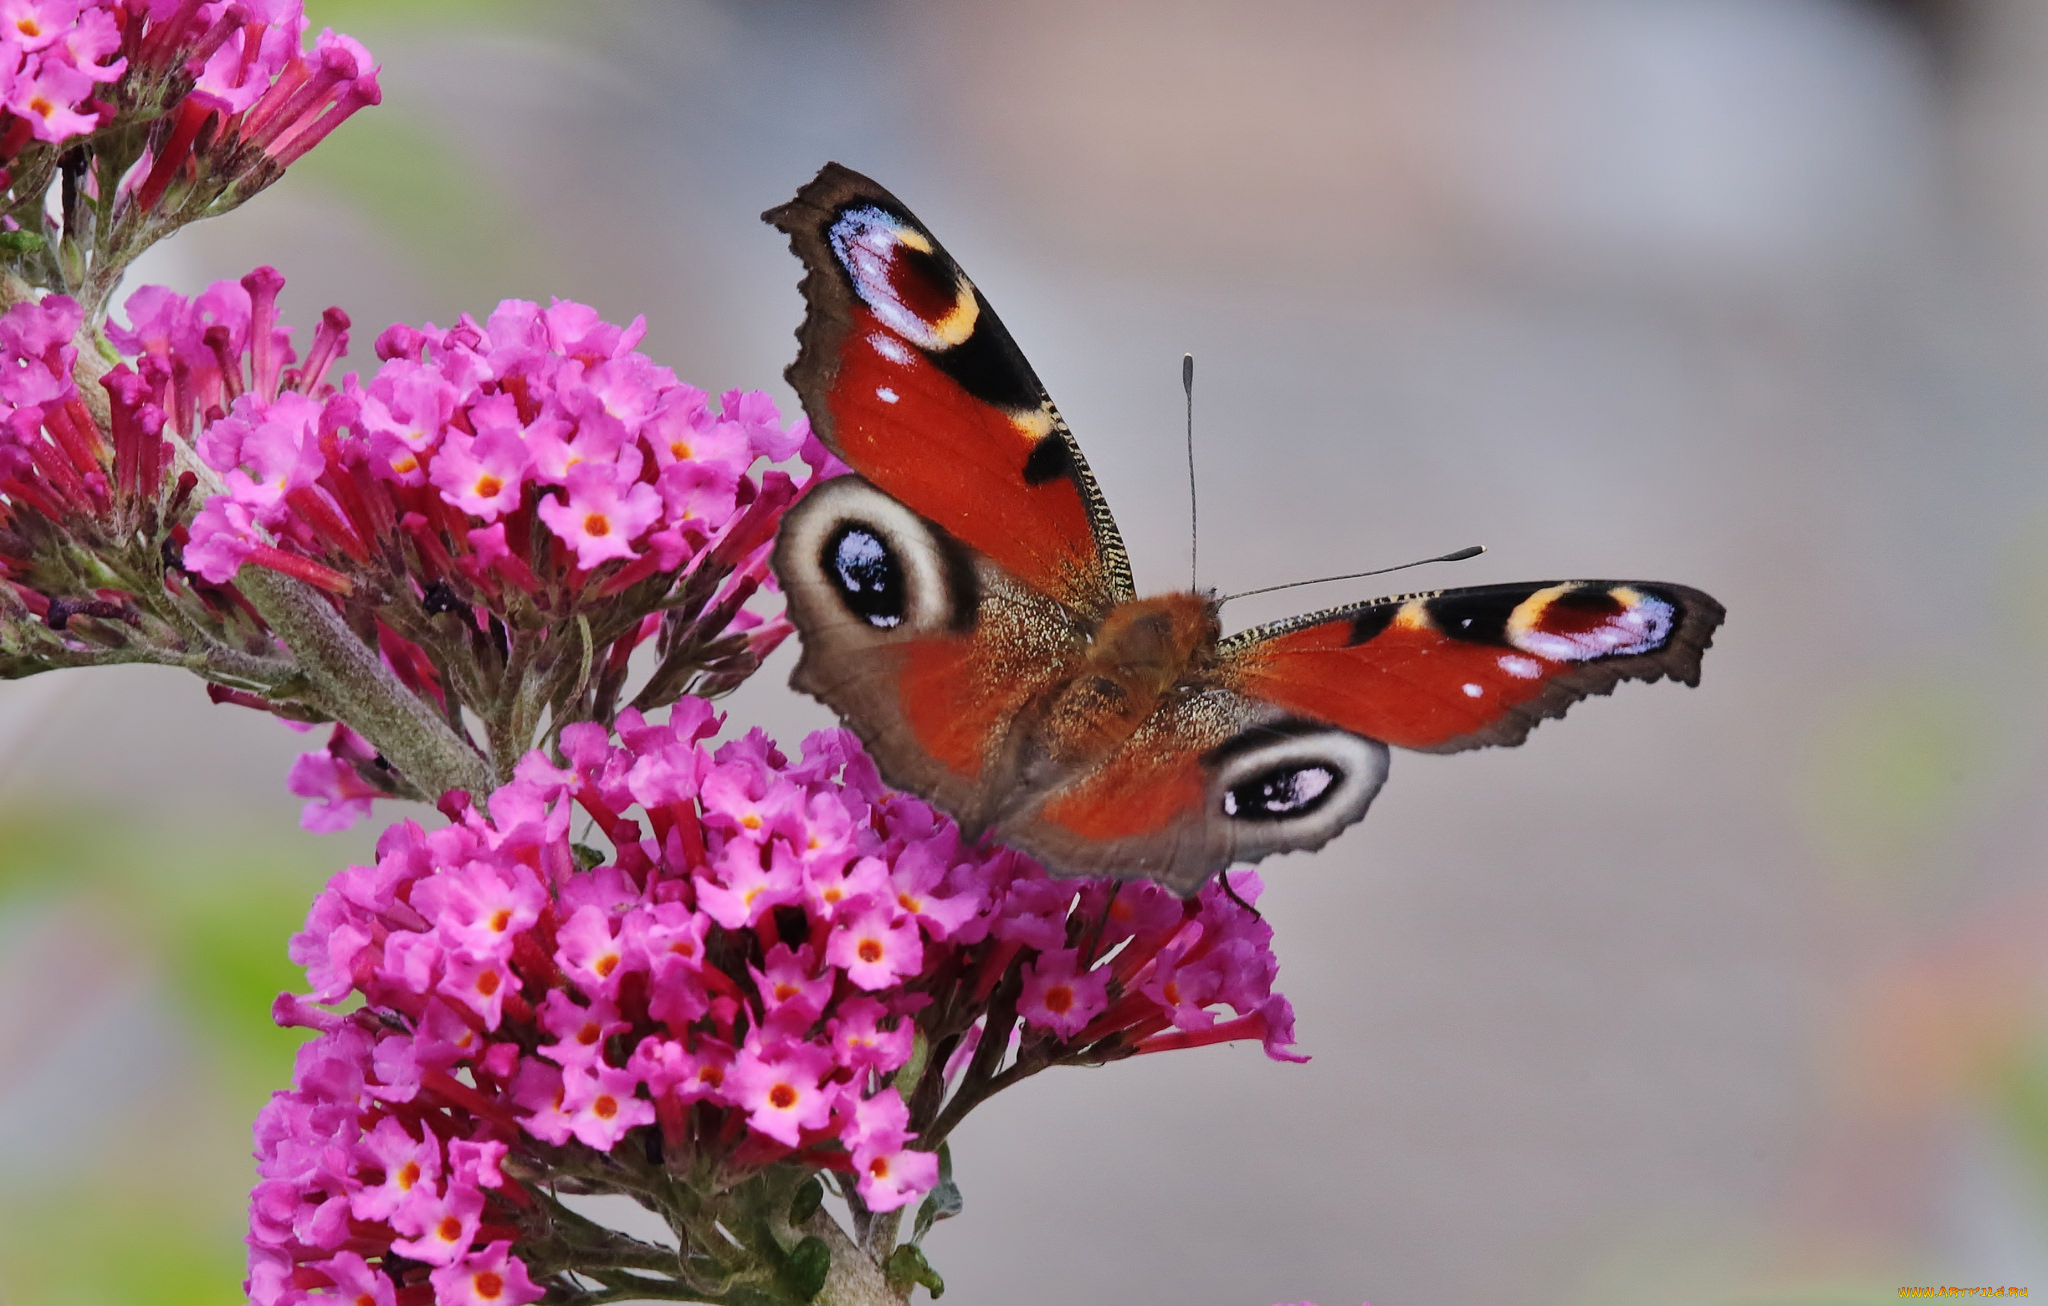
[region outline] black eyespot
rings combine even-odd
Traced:
[[[1279,821],[1305,816],[1317,810],[1339,786],[1340,774],[1331,766],[1282,764],[1248,779],[1226,791],[1223,797],[1223,808],[1226,815],[1236,819],[1252,821]]]
[[[857,616],[876,628],[889,629],[900,625],[906,613],[907,598],[902,567],[887,545],[872,529],[857,523],[845,523],[827,539],[820,562],[828,577],[832,578],[845,604]]]

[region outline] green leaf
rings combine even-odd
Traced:
[[[39,252],[46,247],[46,241],[42,234],[24,229],[0,233],[0,251],[10,255],[25,255]]]
[[[777,1271],[777,1278],[799,1301],[810,1302],[822,1291],[831,1265],[831,1251],[823,1240],[815,1236],[807,1236],[797,1244]]]
[[[890,1285],[899,1291],[918,1285],[924,1286],[935,1300],[943,1296],[945,1289],[944,1280],[930,1264],[919,1247],[914,1244],[899,1245],[885,1263],[885,1276]]]
[[[572,843],[571,848],[579,869],[587,872],[605,861],[605,854],[599,849],[583,843]]]
[[[813,1174],[798,1190],[790,1206],[789,1219],[791,1224],[801,1227],[818,1211],[824,1198],[825,1190],[822,1179]]]
[[[920,1243],[937,1221],[955,1217],[961,1213],[964,1203],[961,1191],[953,1179],[949,1144],[942,1142],[938,1150],[939,1164],[939,1180],[918,1210],[910,1246]]]

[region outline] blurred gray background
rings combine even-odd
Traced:
[[[1070,421],[1118,514],[1144,589],[1183,585],[1187,561],[1179,355],[1197,354],[1203,584],[1235,591],[1487,543],[1484,559],[1401,578],[1396,588],[1579,575],[1671,579],[1707,588],[1730,608],[1699,689],[1629,686],[1500,753],[1401,758],[1370,819],[1324,851],[1261,866],[1307,1067],[1232,1046],[1040,1077],[982,1109],[954,1140],[967,1211],[927,1244],[958,1302],[1607,1306],[1878,1302],[1908,1283],[2048,1287],[2048,804],[2048,433],[2048,7],[2037,0],[1129,0],[1125,2],[310,4],[313,19],[358,34],[385,60],[385,98],[244,211],[181,235],[143,273],[188,290],[272,262],[302,336],[330,302],[355,316],[359,364],[379,327],[557,295],[650,323],[644,349],[705,389],[783,386],[800,310],[797,263],[758,217],[831,158],[872,174],[917,210],[993,301]],[[236,1279],[249,1110],[282,1076],[291,1044],[260,1030],[286,923],[368,836],[295,836],[281,769],[304,741],[168,672],[54,676],[0,690],[1,835],[0,1206],[0,1302],[84,1301],[31,1217],[57,1185],[96,1223],[176,1205],[185,1232],[104,1300],[220,1300]],[[829,718],[785,688],[790,649],[728,704],[791,743]],[[1234,626],[1374,593],[1366,581],[1233,604]],[[224,989],[221,950],[249,958]],[[232,914],[262,901],[266,934]]]

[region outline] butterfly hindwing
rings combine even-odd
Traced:
[[[763,215],[787,235],[806,268],[799,355],[787,372],[820,439],[864,478],[1043,595],[1095,617],[1134,593],[1123,545],[1086,462],[1038,379],[985,299],[927,229],[890,193],[858,173],[830,163],[788,203]]]
[[[1222,642],[1226,682],[1251,698],[1400,747],[1433,753],[1520,743],[1533,726],[1589,695],[1609,693],[1622,680],[1670,678],[1697,685],[1701,658],[1725,612],[1713,598],[1689,587],[1653,582],[1565,581],[1494,585],[1396,597],[1322,612],[1247,631]]]
[[[926,796],[970,826],[987,824],[1014,788],[1005,742],[1024,710],[1071,666],[1085,642],[1065,610],[859,476],[843,476],[816,486],[784,517],[772,563],[787,597],[791,620],[802,633],[802,653],[791,684],[829,705],[859,734],[889,783]]]
[[[1031,852],[1057,873],[1153,879],[1182,894],[1192,893],[1215,871],[1279,851],[1317,848],[1362,817],[1386,778],[1389,758],[1384,744],[1318,722],[1303,720],[1219,687],[1169,700],[1103,763],[995,828],[999,838]]]

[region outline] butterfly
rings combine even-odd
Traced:
[[[820,482],[785,516],[771,560],[802,645],[791,686],[828,704],[864,742],[885,779],[951,813],[971,839],[989,833],[1061,874],[1152,879],[1186,895],[1223,868],[1285,850],[1317,848],[1363,816],[1388,774],[1389,745],[1432,753],[1520,743],[1534,725],[1626,679],[1698,681],[1702,655],[1725,609],[1698,589],[1656,582],[1550,581],[1439,590],[1335,607],[1224,637],[1215,595],[1190,591],[1139,598],[1116,524],[1072,434],[986,299],[911,210],[867,177],[830,163],[788,203],[765,213],[805,265],[798,358],[786,371],[818,436],[854,473]]]

